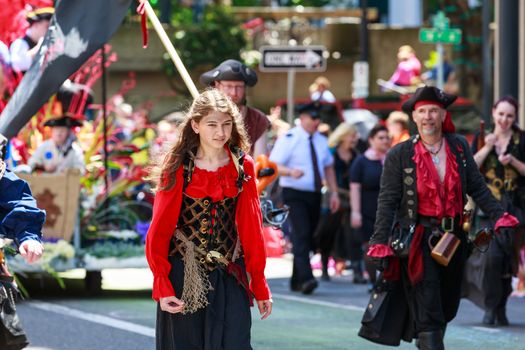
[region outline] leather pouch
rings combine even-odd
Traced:
[[[453,234],[449,232],[445,232],[441,237],[438,242],[431,251],[431,255],[433,259],[441,265],[448,266],[449,263],[457,249],[461,241]]]
[[[411,226],[408,228],[403,228],[397,223],[392,230],[391,237],[390,245],[396,257],[405,258],[409,256],[410,246],[411,242],[413,238],[415,227]]]

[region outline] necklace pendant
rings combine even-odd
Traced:
[[[438,155],[432,155],[432,160],[434,164],[439,164],[440,160]]]

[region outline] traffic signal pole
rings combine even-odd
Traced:
[[[490,35],[490,28],[492,8],[492,0],[483,0],[482,11],[482,55],[483,68],[482,75],[483,73],[482,84],[482,117],[487,126],[490,124],[491,111],[493,96],[493,76],[492,57]]]
[[[519,0],[496,0],[496,19],[497,29],[496,38],[497,42],[495,55],[496,57],[496,84],[495,99],[508,95],[518,98],[518,70],[519,64],[518,59],[519,27]]]

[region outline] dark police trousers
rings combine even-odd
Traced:
[[[310,251],[314,250],[313,243],[313,234],[317,226],[320,217],[321,197],[320,193],[296,190],[289,188],[284,188],[282,193],[284,203],[289,206],[290,210],[289,217],[292,224],[292,232],[291,237],[293,246],[292,251],[294,256],[293,263],[293,271],[291,281],[291,286],[297,286],[304,282],[314,278],[310,263]]]

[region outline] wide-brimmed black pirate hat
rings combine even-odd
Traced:
[[[203,73],[200,77],[200,82],[204,85],[211,85],[215,81],[244,81],[247,86],[251,87],[255,85],[258,80],[256,72],[242,63],[236,60],[230,59],[223,62],[215,68],[207,72]]]
[[[66,116],[62,116],[62,117],[51,119],[45,122],[44,126],[52,127],[56,127],[60,126],[69,128],[78,127],[83,125],[82,121],[74,117]]]
[[[412,113],[415,109],[416,103],[423,101],[431,103],[433,102],[438,104],[445,109],[453,103],[458,97],[454,95],[448,94],[437,88],[432,86],[425,86],[417,89],[413,95],[409,99],[403,103],[402,107],[403,111],[409,115],[412,115]]]
[[[55,11],[53,7],[43,7],[41,8],[35,9],[26,13],[26,19],[29,23],[30,25],[36,22],[42,21],[45,20],[50,21]]]
[[[320,112],[321,108],[321,104],[317,101],[313,101],[309,103],[306,103],[308,104],[298,106],[296,109],[299,114],[305,114],[303,113],[310,115],[311,118],[316,119],[321,117]]]
[[[48,120],[44,124],[44,126],[54,127],[55,126],[62,126],[71,128],[75,127],[82,126],[85,112],[88,105],[92,103],[93,99],[91,91],[84,85],[67,82],[61,86],[56,95],[56,99],[61,105],[61,111],[60,115]]]

